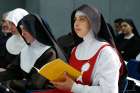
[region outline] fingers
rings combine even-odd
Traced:
[[[52,84],[58,86],[58,85],[62,85],[62,82],[54,81],[50,81]]]
[[[64,85],[64,83],[60,82],[51,81],[51,82],[55,87],[59,89],[63,89]]]
[[[71,79],[67,72],[64,72],[64,76],[66,80]]]
[[[71,90],[72,86],[74,82],[67,74],[68,73],[64,73],[65,81],[50,81],[56,88],[64,90]]]
[[[64,72],[64,76],[67,80],[68,77],[67,72]]]

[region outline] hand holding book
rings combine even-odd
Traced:
[[[51,81],[61,81],[65,79],[64,75],[65,71],[72,79],[74,79],[78,78],[81,74],[80,72],[68,64],[67,64],[62,60],[58,58],[59,59],[56,59],[50,62],[45,64],[40,70],[38,70],[39,73],[46,78]]]
[[[70,91],[74,83],[74,80],[71,79],[71,77],[69,77],[69,75],[65,72],[63,76],[64,76],[65,80],[63,81],[50,81],[54,86],[56,88],[60,90],[66,91]],[[68,93],[70,92],[65,92]],[[58,93],[58,92],[57,91],[57,93]],[[60,91],[60,93],[61,93],[61,92]],[[62,91],[62,93],[63,93],[63,92]]]

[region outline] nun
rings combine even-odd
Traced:
[[[17,27],[18,22],[25,16],[30,13],[27,12],[27,11],[21,8],[17,8],[15,9],[11,11],[10,11],[5,19],[10,22],[10,31],[12,34],[12,36],[7,40],[6,45],[7,50],[10,54],[17,55],[18,55],[23,47],[27,45],[26,44],[19,34],[16,27]]]
[[[122,31],[123,35],[124,33],[124,37],[120,43],[119,42],[118,48],[119,48],[124,59],[127,61],[132,60],[130,59],[135,59],[136,57],[140,52],[140,37],[137,29],[132,19],[123,19],[125,20],[121,23]]]
[[[116,51],[114,43],[111,35],[109,30],[108,29],[103,17],[99,11],[95,8],[87,5],[83,5],[81,6],[75,10],[75,15],[73,19],[74,24],[72,30],[73,28],[73,33],[75,37],[80,39],[77,43],[78,45],[73,48],[69,61],[69,64],[81,72],[81,76],[80,76],[75,80],[74,80],[66,73],[64,73],[65,81],[51,81],[51,83],[57,88],[52,90],[44,92],[37,92],[40,93],[118,93],[118,87],[119,79],[122,74],[121,69],[123,65],[123,64],[117,52]]]
[[[8,12],[6,16],[5,15],[5,19],[9,24],[9,28],[8,30],[10,31],[7,31],[13,35],[6,41],[6,45],[5,46],[7,50],[6,57],[9,62],[8,66],[6,66],[6,69],[0,72],[0,81],[1,85],[0,86],[0,91],[2,87],[3,90],[3,88],[7,88],[8,80],[19,79],[23,76],[19,75],[21,74],[20,71],[16,70],[19,69],[21,69],[16,65],[18,65],[19,55],[20,52],[23,47],[27,45],[26,44],[19,34],[16,27],[17,27],[18,22],[26,15],[29,14],[27,11],[21,8],[17,8],[13,10]],[[5,93],[7,91],[3,92]],[[6,90],[8,89],[4,89]]]
[[[17,8],[15,9],[4,14],[3,13],[2,22],[2,29],[5,34],[6,32],[8,36],[5,36],[3,37],[7,39],[3,42],[4,44],[0,46],[4,48],[0,49],[5,52],[3,53],[2,53],[4,57],[1,58],[5,60],[2,60],[4,64],[4,66],[1,66],[6,69],[8,69],[6,68],[10,66],[8,65],[14,64],[12,63],[16,60],[17,56],[20,52],[20,51],[26,44],[21,37],[17,31],[16,27],[18,22],[26,15],[29,13],[25,10],[21,8]],[[3,78],[2,76],[1,78]]]
[[[0,68],[6,68],[9,63],[11,63],[11,60],[15,57],[11,55],[10,55],[7,50],[6,47],[6,43],[9,38],[12,34],[10,32],[10,24],[6,19],[7,15],[8,17],[8,12],[4,13],[2,16],[1,27],[0,42],[0,62],[1,60],[0,64]]]
[[[30,15],[27,15],[19,22],[17,27],[20,34],[24,41],[26,42],[27,46],[26,46],[22,49],[20,53],[20,57],[18,67],[21,69],[17,69],[22,78],[21,80],[14,80],[9,83],[10,89],[14,90],[15,93],[24,93],[28,90],[38,90],[43,89],[50,88],[54,87],[50,84],[49,84],[48,80],[39,74],[38,75],[37,69],[39,69],[44,65],[52,60],[53,60],[58,57],[64,59],[65,61],[65,57],[61,51],[55,40],[53,36],[50,32],[50,29],[47,23],[46,23],[38,16],[32,14],[28,14]]]

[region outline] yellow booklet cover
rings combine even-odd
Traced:
[[[64,80],[64,72],[65,72],[73,79],[79,78],[78,77],[82,74],[80,72],[68,64],[67,64],[62,60],[58,58],[59,59],[56,59],[44,65],[39,71],[40,74],[49,80],[60,81]]]

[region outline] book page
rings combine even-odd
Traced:
[[[40,74],[49,80],[60,81],[64,80],[64,72],[65,72],[73,79],[79,78],[78,77],[82,74],[80,72],[68,64],[67,64],[62,60],[60,59],[56,59],[44,65],[39,71]]]

